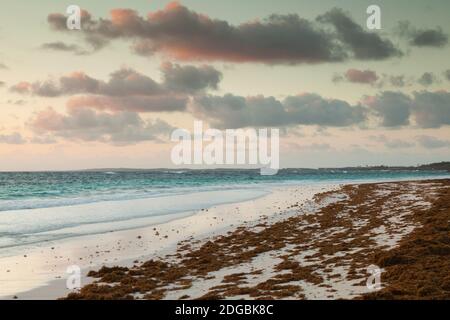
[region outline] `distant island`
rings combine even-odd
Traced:
[[[404,171],[402,170],[444,171],[450,172],[450,161],[441,162],[414,166],[387,166],[383,165],[375,166],[337,167],[327,167],[315,169],[311,168],[291,168],[279,169],[282,170],[296,170],[313,171],[336,170],[361,171],[378,170],[393,170]],[[155,168],[151,169],[137,168],[96,168],[92,169],[74,170],[72,171],[101,172],[124,172],[147,171],[159,171],[163,170],[174,171],[184,171],[207,170],[258,170],[260,169],[238,168],[220,168],[210,169],[200,168],[196,169],[188,168]]]
[[[364,166],[352,167],[330,168],[319,168],[319,170],[422,170],[426,171],[433,170],[442,171],[446,171],[450,172],[450,161],[442,162],[421,165],[415,166],[382,166],[384,165],[378,166]]]

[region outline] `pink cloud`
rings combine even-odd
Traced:
[[[356,83],[371,84],[375,83],[379,78],[376,73],[376,72],[369,70],[365,70],[349,69],[345,74],[346,79],[350,82]]]

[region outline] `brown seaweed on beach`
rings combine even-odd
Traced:
[[[310,290],[321,290],[321,298],[398,299],[450,299],[450,231],[449,227],[450,211],[450,180],[430,180],[411,182],[377,183],[345,186],[340,190],[327,192],[315,196],[315,203],[325,203],[313,212],[304,212],[297,203],[289,208],[298,212],[279,221],[271,222],[263,218],[253,226],[241,226],[226,234],[212,238],[202,244],[196,240],[180,242],[176,255],[168,256],[163,260],[153,259],[130,268],[118,267],[104,267],[88,274],[98,281],[83,287],[80,291],[69,294],[65,299],[164,299],[168,293],[179,292],[179,299],[222,299],[234,297],[245,297],[253,299],[304,299],[312,296]],[[365,286],[368,275],[366,268],[373,264],[382,268],[382,290],[370,293]],[[255,259],[264,255],[270,255],[275,263],[269,272],[262,267],[254,263]],[[216,284],[204,288],[204,293],[198,297],[194,297],[188,292],[191,287],[209,280]],[[225,273],[218,279],[218,272],[252,264],[253,271]],[[341,283],[349,284],[349,290],[345,296],[338,288]]]

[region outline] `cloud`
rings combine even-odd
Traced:
[[[346,71],[344,75],[335,74],[333,77],[333,82],[336,82],[347,81],[352,83],[369,84],[373,85],[379,78],[375,71],[370,70],[366,70],[350,69]]]
[[[0,70],[3,70],[1,69],[5,70],[9,69],[5,64],[1,63],[0,63]]]
[[[422,47],[443,47],[447,45],[448,41],[448,35],[443,32],[442,28],[438,27],[435,29],[417,29],[413,27],[409,21],[400,21],[395,31],[400,36],[408,40],[409,44],[413,46]]]
[[[450,81],[450,69],[449,69],[445,71],[444,70],[444,75],[447,80]]]
[[[158,83],[151,78],[136,71],[130,68],[123,68],[111,73],[108,81],[99,80],[91,77],[83,72],[74,72],[71,74],[63,76],[56,80],[39,81],[32,83],[24,81],[12,86],[11,90],[18,93],[28,93],[39,96],[49,97],[53,97],[65,95],[90,94],[109,96],[131,96],[135,95],[148,96],[155,96],[172,92],[177,93],[192,93],[210,88],[216,89],[223,75],[213,67],[204,65],[199,67],[164,64],[161,69],[164,79],[164,83]]]
[[[58,51],[67,52],[71,52],[77,55],[85,55],[89,53],[88,51],[77,45],[73,44],[67,44],[63,42],[58,41],[56,42],[45,43],[41,45],[41,49],[47,50]]]
[[[365,60],[370,59],[380,60],[400,55],[400,51],[388,40],[384,40],[378,34],[366,32],[341,10],[335,9],[326,14],[316,21],[310,21],[293,14],[284,15],[274,14],[260,20],[255,20],[237,25],[233,25],[226,21],[211,18],[206,15],[195,12],[173,1],[162,10],[148,13],[147,17],[140,17],[136,11],[128,9],[113,9],[110,13],[110,18],[94,20],[88,12],[84,13],[81,33],[90,44],[100,47],[115,39],[132,40],[134,52],[141,55],[150,56],[157,53],[179,60],[191,60],[241,62],[257,62],[269,64],[290,64],[332,62],[353,58]],[[50,14],[47,21],[53,29],[67,32],[64,15],[59,14]],[[332,31],[328,27],[329,22],[336,28]]]
[[[367,32],[359,25],[350,18],[350,16],[340,9],[335,8],[318,17],[317,20],[321,22],[331,23],[336,30],[338,39],[345,45],[351,49],[356,59],[367,60],[379,60],[402,55],[399,49],[397,49],[391,41],[382,38],[376,33]]]
[[[248,97],[235,96],[230,94],[222,96],[207,96],[195,97],[190,106],[190,111],[196,116],[210,120],[214,127],[223,128],[240,128],[252,126],[257,127],[286,126],[297,125],[301,124],[306,125],[315,125],[339,127],[354,125],[363,122],[366,116],[364,108],[360,106],[351,106],[347,102],[340,100],[327,100],[318,95],[312,94],[307,94],[295,96],[290,96],[281,101],[273,97],[266,97],[262,96]]]
[[[431,149],[446,148],[450,147],[450,141],[446,140],[442,140],[435,137],[423,135],[421,136],[416,137],[417,140],[421,146],[427,149]]]
[[[77,36],[82,35],[87,43],[92,47],[92,51],[85,51],[86,54],[92,53],[106,46],[108,41],[88,31],[88,30],[92,28],[94,24],[91,14],[85,10],[81,10],[81,22],[82,28],[87,32],[71,32]],[[48,23],[53,30],[61,31],[70,32],[66,24],[67,20],[66,16],[60,13],[52,13],[48,15],[47,20]]]
[[[0,137],[0,143],[5,144],[22,144],[26,143],[26,141],[22,136],[20,133],[14,132],[16,133],[8,134],[1,134]]]
[[[21,99],[15,100],[10,100],[12,99],[6,101],[8,102],[6,103],[20,106],[27,104],[27,101]]]
[[[160,83],[147,76],[128,68],[123,68],[111,73],[108,81],[96,79],[82,72],[76,72],[59,78],[30,83],[25,81],[12,86],[9,90],[21,94],[30,94],[45,97],[71,96],[67,104],[70,108],[81,107],[90,107],[101,110],[146,112],[175,111],[185,111],[190,94],[203,93],[209,89],[217,89],[219,83],[222,78],[222,73],[210,66],[204,65],[198,67],[192,66],[183,66],[165,63],[161,68],[163,79]]]
[[[413,85],[420,80],[412,76],[408,76],[401,74],[396,75],[392,74],[381,73],[380,76],[376,71],[368,70],[349,69],[343,74],[337,73],[333,74],[332,82],[337,83],[345,82],[352,83],[367,84],[375,88],[382,89],[380,88],[389,87],[399,88],[408,87]],[[439,81],[431,72],[432,78],[432,82]]]
[[[218,89],[218,84],[222,78],[222,73],[210,66],[204,65],[200,67],[174,65],[170,63],[164,63],[162,68],[164,79],[164,84],[166,88],[176,92],[183,92],[192,93],[207,89]]]
[[[393,149],[397,149],[410,148],[415,146],[415,143],[414,143],[399,139],[392,139],[394,140],[389,140],[384,143],[384,145],[388,148]]]
[[[374,97],[370,97],[365,99],[365,103],[370,106],[377,116],[381,118],[381,125],[385,127],[394,127],[408,125],[411,112],[411,98],[402,93],[398,92],[385,91]]]
[[[69,99],[67,103],[68,107],[73,109],[81,107],[87,107],[100,110],[123,111],[146,112],[161,112],[184,111],[188,101],[188,97],[181,97],[166,95],[161,96],[132,96],[122,97],[100,96],[77,96]]]
[[[58,137],[70,140],[91,141],[97,141],[116,144],[120,145],[137,143],[143,141],[158,141],[168,138],[170,133],[173,129],[170,125],[161,120],[147,121],[142,119],[137,113],[129,112],[107,113],[84,108],[78,109],[68,109],[68,114],[63,114],[59,113],[52,108],[48,108],[39,112],[30,119],[29,125],[38,136],[43,135],[48,139],[54,137]]]
[[[402,74],[398,75],[381,74],[380,79],[376,82],[372,83],[373,87],[382,88],[388,86],[396,88],[400,88],[409,87],[414,85],[418,83],[419,84],[425,87],[428,87],[434,84],[442,82],[441,81],[438,76],[437,76],[432,72],[425,72],[419,77],[411,76],[407,76]],[[345,77],[341,77],[340,80],[343,81]]]
[[[26,94],[30,92],[31,88],[32,87],[30,83],[25,81],[23,81],[11,86],[10,91],[21,94]]]
[[[95,79],[82,72],[75,72],[69,75],[61,77],[55,81],[53,80],[40,81],[32,83],[26,82],[21,82],[11,88],[11,90],[20,93],[30,93],[34,95],[48,97],[55,97],[65,95],[70,95],[87,93],[100,95],[115,96],[142,95],[152,95],[164,92],[159,84],[150,78],[135,71],[136,70],[123,68],[110,74],[110,78],[107,82]]]
[[[405,149],[414,147],[416,144],[413,142],[400,139],[389,139],[383,134],[375,136],[369,136],[369,140],[375,141],[383,144],[386,148],[393,149]]]
[[[370,136],[369,139],[380,143],[383,143],[384,146],[390,149],[399,149],[410,148],[415,146],[414,142],[407,141],[400,139],[389,139],[384,135],[378,135],[376,136]]]
[[[420,31],[416,34],[412,40],[412,44],[416,46],[428,46],[441,47],[445,46],[448,42],[448,35],[444,34],[442,30],[440,29],[436,29],[438,30],[424,30]]]
[[[306,145],[301,145],[297,143],[293,142],[288,142],[287,145],[288,150],[310,151],[314,152],[332,150],[332,146],[326,143],[314,143]]]
[[[348,81],[356,83],[361,83],[372,84],[378,80],[378,76],[377,76],[376,72],[369,70],[365,70],[363,71],[355,69],[349,69],[346,73],[345,75]]]
[[[56,138],[50,135],[43,134],[45,135],[36,136],[32,138],[29,142],[33,144],[40,144],[44,145],[49,144],[54,144],[58,142]]]
[[[2,87],[6,86],[6,82],[2,81],[0,81],[0,87]]]
[[[407,80],[406,80],[404,75],[393,75],[389,76],[389,82],[392,86],[397,87],[403,87],[407,85]]]
[[[450,125],[450,92],[444,91],[438,91],[434,92],[426,91],[414,92],[414,102],[412,107],[417,125],[426,128],[437,128],[446,125]]]
[[[435,75],[431,72],[426,72],[422,74],[422,76],[418,79],[418,83],[424,86],[429,86],[438,81],[438,80]]]
[[[404,126],[410,124],[410,120],[413,118],[416,125],[422,128],[437,128],[446,125],[450,125],[450,93],[446,91],[424,91],[414,92],[412,96],[407,95],[399,92],[384,91],[373,97],[365,97],[363,103],[370,107],[377,117],[381,117],[381,125],[387,127],[395,127]]]

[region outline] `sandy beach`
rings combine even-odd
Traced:
[[[167,255],[175,252],[180,241],[196,240],[201,241],[232,231],[238,226],[250,226],[258,223],[260,218],[281,219],[280,213],[288,214],[291,203],[295,199],[306,207],[316,206],[312,199],[316,193],[338,189],[339,185],[319,184],[314,186],[302,187],[282,187],[274,188],[271,193],[248,201],[220,205],[202,209],[194,212],[188,212],[172,215],[172,220],[165,223],[152,222],[152,218],[135,219],[134,224],[149,225],[146,227],[120,231],[111,230],[105,233],[65,239],[23,249],[20,255],[14,254],[0,259],[0,270],[2,282],[6,284],[0,287],[0,298],[5,299],[11,299],[16,296],[20,299],[56,299],[71,292],[66,287],[66,281],[68,277],[67,268],[73,265],[77,265],[81,268],[83,276],[81,282],[84,286],[94,280],[86,276],[89,271],[104,266],[112,266],[116,264],[131,267],[136,260],[143,261],[156,257],[161,259]]]
[[[70,239],[33,249],[21,256],[11,256],[0,259],[2,279],[6,285],[2,286],[0,296],[6,299],[54,299],[66,297],[73,299],[300,299],[449,298],[449,258],[449,235],[448,230],[450,180],[434,180],[390,182],[342,185],[338,184],[280,187],[265,196],[236,204],[226,204],[200,210],[194,214],[162,224],[141,228]],[[66,288],[67,268],[70,264],[82,268],[82,289],[71,291]],[[381,290],[369,289],[367,283],[369,266],[377,266],[381,272]],[[407,278],[420,275],[420,282]]]

